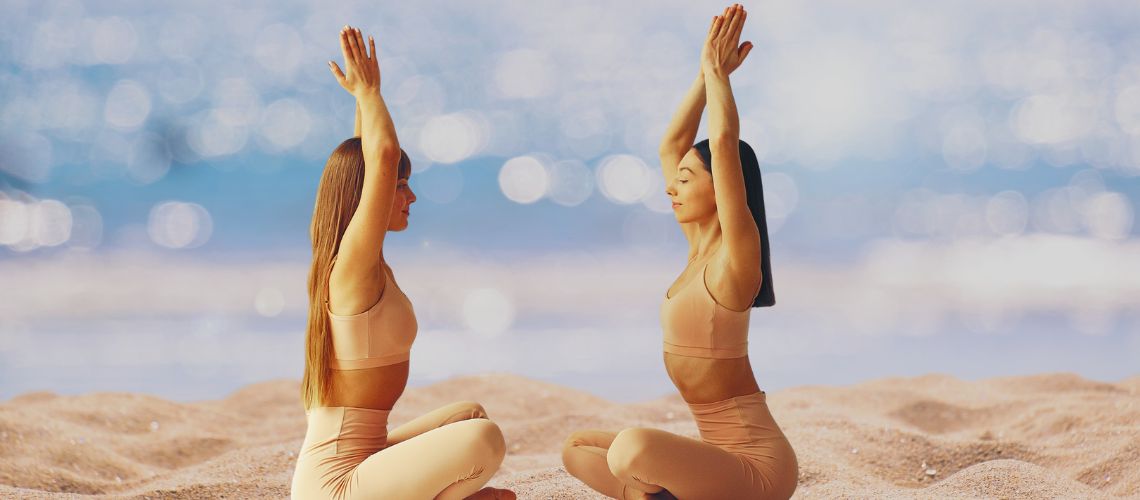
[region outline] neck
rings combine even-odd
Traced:
[[[702,260],[712,255],[719,247],[721,243],[722,232],[719,220],[715,213],[707,219],[697,223],[698,232],[697,237],[697,259]]]

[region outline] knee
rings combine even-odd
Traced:
[[[631,475],[633,471],[637,470],[640,463],[644,461],[652,452],[651,448],[653,430],[642,428],[629,428],[618,433],[607,452],[607,463],[612,473],[617,477],[625,477]]]
[[[498,425],[491,421],[486,419],[474,419],[467,422],[465,425],[469,425],[473,429],[470,435],[472,441],[472,445],[480,449],[488,451],[492,455],[496,461],[501,461],[505,455],[506,448],[505,444],[505,440],[501,430]]]
[[[563,463],[567,465],[570,461],[569,458],[572,452],[575,448],[586,444],[584,439],[585,433],[581,431],[576,431],[569,436],[563,441],[561,451]]]
[[[584,437],[586,433],[582,431],[575,431],[568,436],[562,443],[562,449],[564,452],[578,446],[581,446],[585,444]]]

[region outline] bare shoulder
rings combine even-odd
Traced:
[[[761,278],[760,262],[741,262],[734,260],[723,247],[708,262],[704,277],[706,286],[715,301],[727,308],[738,311],[748,310],[755,298],[755,293],[759,286]]]
[[[350,315],[359,314],[368,310],[379,301],[387,282],[386,275],[383,269],[384,264],[381,260],[373,259],[369,262],[355,262],[349,259],[338,259],[334,264],[329,279],[329,311],[337,315]]]

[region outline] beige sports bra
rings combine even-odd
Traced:
[[[412,304],[396,283],[387,264],[382,264],[388,279],[380,298],[372,307],[362,313],[351,315],[337,315],[325,308],[329,316],[333,348],[332,368],[342,370],[362,369],[396,364],[409,360],[411,347],[417,335],[418,326]]]

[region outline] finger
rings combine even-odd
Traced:
[[[740,11],[739,18],[736,25],[736,30],[735,35],[738,41],[740,35],[742,31],[747,18],[747,12],[741,6]]]
[[[727,24],[727,22],[732,11],[732,6],[730,6],[725,8],[725,11],[719,16],[720,22],[717,26],[716,33],[715,31],[714,36],[719,36],[722,31]]]
[[[331,70],[338,83],[344,84],[346,79],[345,75],[339,66],[333,61],[329,61],[330,70]]]
[[[724,23],[724,16],[715,16],[712,28],[710,32],[710,39],[714,39],[720,36]]]
[[[728,25],[725,30],[724,35],[729,37],[733,37],[739,33],[739,29],[741,17],[741,9],[735,6],[729,16]]]
[[[350,28],[345,34],[349,50],[349,53],[352,58],[348,64],[352,67],[349,69],[354,69],[359,63],[359,48],[357,45],[354,28]]]
[[[722,16],[724,23],[725,27],[730,26],[733,18],[736,13],[735,4],[726,9],[726,12]]]
[[[352,59],[350,55],[350,48],[348,42],[347,33],[346,29],[342,29],[340,33],[340,43],[342,52],[342,56],[344,57],[346,68],[351,69]]]
[[[367,49],[361,32],[358,27],[355,31],[355,37],[357,42],[357,46],[359,51],[359,55],[362,61],[369,59],[368,58]]]
[[[369,44],[371,53],[371,57],[374,59],[378,59],[377,54],[374,38],[371,36],[369,36]]]
[[[751,51],[753,47],[751,42],[746,41],[741,46],[738,52],[740,61],[743,62],[748,55]]]

